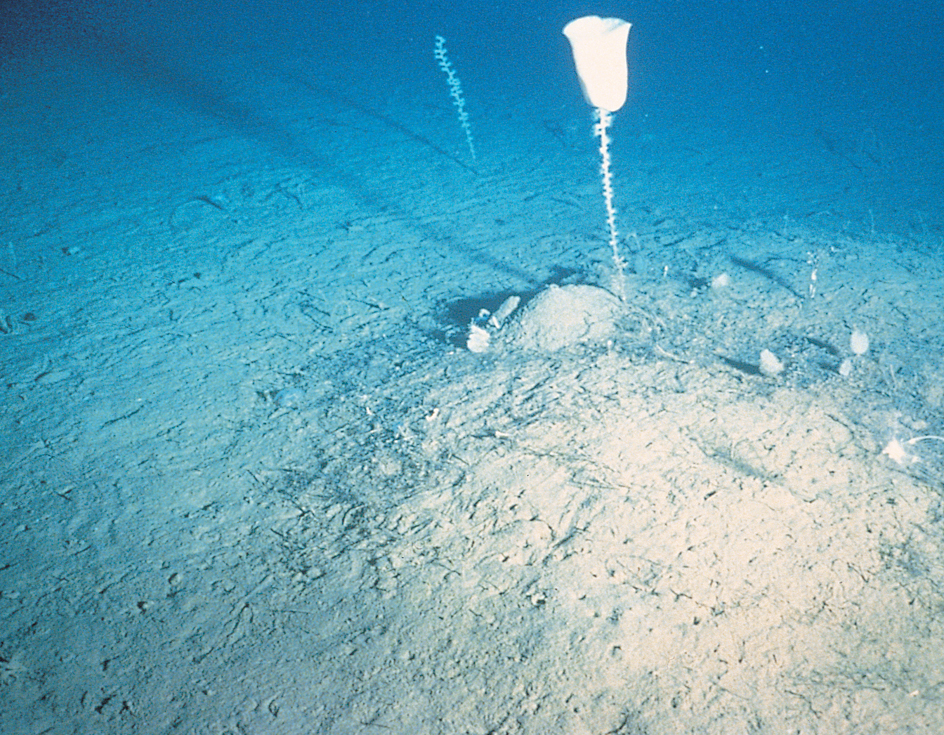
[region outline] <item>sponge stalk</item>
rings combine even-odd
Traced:
[[[617,281],[616,286],[617,294],[621,300],[625,300],[625,262],[619,253],[618,242],[618,233],[616,225],[616,212],[613,202],[612,176],[610,167],[611,161],[609,151],[609,144],[610,140],[607,131],[612,121],[612,113],[598,106],[595,110],[597,121],[594,127],[594,133],[600,138],[601,172],[609,235],[609,242],[612,252]]]
[[[446,75],[451,97],[456,108],[459,121],[465,134],[472,159],[477,159],[468,114],[465,110],[465,103],[461,83],[447,55],[444,36],[436,35],[435,40],[434,55],[439,63],[439,67]]]

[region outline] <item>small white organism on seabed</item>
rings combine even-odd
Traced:
[[[769,349],[765,349],[760,352],[759,370],[762,374],[768,377],[773,377],[780,374],[784,369],[784,364]]]
[[[731,285],[731,279],[727,272],[722,272],[713,278],[710,285],[713,290],[718,291],[728,287]]]
[[[862,356],[869,350],[870,342],[866,333],[857,328],[852,331],[850,338],[850,349],[855,356]]]
[[[912,438],[903,442],[895,438],[888,442],[882,453],[888,456],[899,465],[910,464],[921,461],[919,457],[911,453],[904,447],[914,445],[921,441],[933,440],[944,442],[944,437],[935,435],[925,435]]]
[[[819,254],[812,251],[807,252],[807,264],[811,266],[810,280],[808,290],[809,299],[815,298],[817,285],[819,265]]]
[[[849,344],[850,349],[855,357],[860,357],[866,354],[870,347],[870,342],[867,334],[856,327],[850,335]],[[847,357],[841,363],[838,369],[838,373],[843,377],[849,377],[853,369],[853,359]]]
[[[488,351],[491,340],[491,332],[485,327],[490,327],[496,330],[501,329],[507,319],[517,308],[521,300],[519,296],[513,295],[506,298],[494,313],[490,313],[487,309],[480,309],[478,316],[470,324],[466,344],[467,348],[473,353],[483,353]]]
[[[466,345],[471,352],[478,353],[483,353],[487,351],[489,347],[491,337],[488,331],[474,322],[471,322],[469,329]]]

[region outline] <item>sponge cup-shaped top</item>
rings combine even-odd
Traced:
[[[612,113],[618,110],[625,104],[628,88],[628,67],[626,51],[631,24],[618,18],[603,18],[596,16],[584,16],[568,23],[562,31],[570,42],[577,71],[585,98],[590,105]]]

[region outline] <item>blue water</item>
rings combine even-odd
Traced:
[[[673,585],[684,584],[731,607],[781,603],[804,640],[743,658],[747,679],[773,682],[763,732],[783,732],[773,711],[807,724],[826,712],[842,721],[845,689],[861,684],[864,720],[893,701],[907,723],[940,722],[940,658],[930,658],[940,616],[942,427],[940,302],[944,219],[944,7],[941,3],[579,2],[6,2],[0,11],[0,731],[13,733],[344,732],[549,732],[588,718],[586,732],[630,732],[637,719],[755,726],[761,716],[717,683],[721,675],[668,660],[622,700],[594,678],[598,664],[618,678],[633,657],[613,643],[621,616],[670,646],[691,635],[693,656],[743,639],[765,642],[767,629],[724,628],[733,615]],[[616,255],[625,261],[625,313],[601,344],[581,345],[579,308],[559,319],[571,352],[538,358],[507,350],[470,355],[466,334],[511,294],[527,302],[550,284],[612,286]],[[562,27],[585,13],[630,21],[628,99],[610,128],[617,253],[610,253],[597,140]],[[751,522],[736,526],[737,508],[750,507],[781,548],[760,548],[753,567],[703,524],[733,517],[727,532],[753,540]],[[474,157],[433,50],[440,35],[463,91]],[[845,667],[889,639],[894,675],[857,680]],[[651,546],[641,551],[606,525],[617,507]],[[631,448],[601,459],[611,420]],[[775,353],[784,371],[764,376],[757,366],[762,349]],[[849,351],[853,329],[870,336],[866,355]],[[533,315],[525,344],[540,344],[542,322]],[[599,569],[628,580],[616,593]],[[579,596],[584,574],[600,601]],[[564,510],[547,522],[542,503]]]

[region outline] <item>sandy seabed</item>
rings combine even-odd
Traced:
[[[421,111],[373,106],[301,81],[301,71],[262,82],[246,72],[216,99],[146,85],[139,76],[91,76],[80,58],[62,67],[25,55],[6,64],[1,126],[6,132],[0,286],[3,387],[0,476],[0,729],[8,733],[436,733],[606,735],[781,733],[932,733],[944,731],[944,535],[941,503],[944,442],[944,406],[941,228],[891,192],[908,167],[869,133],[746,142],[693,130],[658,131],[627,114],[614,128],[615,187],[628,269],[616,300],[588,115],[566,125],[523,106],[492,99],[478,113],[478,162],[470,161],[447,98],[438,85]],[[464,349],[468,322],[513,294],[523,302],[481,355]],[[783,373],[767,376],[756,368],[764,348],[783,361]],[[868,352],[851,354],[853,328],[869,335]]]

